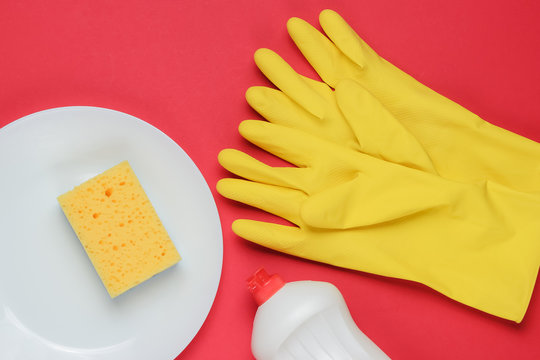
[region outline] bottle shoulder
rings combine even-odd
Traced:
[[[342,295],[336,287],[330,283],[311,281],[289,282],[263,304],[259,308],[255,317],[252,338],[252,350],[255,357],[259,360],[304,359],[326,359],[385,360],[389,359],[357,326],[352,318],[344,299]]]
[[[260,359],[270,358],[263,355],[276,353],[279,347],[299,328],[308,323],[308,320],[330,308],[334,308],[339,312],[348,311],[342,296],[335,286],[329,283],[313,281],[300,281],[288,283],[257,309],[254,321],[252,339],[252,349],[260,354],[256,357]]]

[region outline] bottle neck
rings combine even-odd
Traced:
[[[266,272],[264,268],[259,268],[254,274],[247,279],[248,285],[248,289],[252,295],[255,301],[259,306],[266,302],[270,298],[285,285],[284,281],[280,276],[276,274],[270,275]]]

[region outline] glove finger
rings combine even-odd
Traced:
[[[255,86],[249,88],[246,93],[246,99],[250,106],[270,122],[300,129],[308,131],[316,127],[318,120],[315,116],[308,112],[281,91],[263,86]]]
[[[288,32],[296,45],[324,82],[330,86],[335,87],[339,81],[345,78],[349,78],[358,79],[362,76],[363,70],[362,66],[352,61],[347,57],[325,36],[312,26],[302,19],[292,17],[287,23]]]
[[[337,85],[335,93],[339,107],[359,140],[361,146],[360,150],[365,153],[398,164],[432,173],[436,173],[430,158],[415,137],[369,92],[354,80],[347,79],[342,81]]]
[[[323,104],[324,99],[309,86],[306,82],[303,77],[296,73],[292,67],[287,63],[276,53],[268,49],[258,49],[255,53],[255,61],[258,67],[265,75],[268,79],[288,96],[313,115],[318,118],[323,118],[325,111]]]
[[[240,134],[246,139],[261,148],[298,167],[307,167],[311,166],[322,159],[327,158],[326,152],[331,144],[323,140],[304,132],[264,121],[252,120],[245,120],[240,124],[239,129]]]
[[[303,236],[302,230],[299,228],[290,226],[245,219],[240,219],[233,222],[232,227],[233,232],[239,236],[247,240],[268,248],[278,251],[293,254],[296,246],[302,242]]]
[[[319,21],[325,33],[338,50],[359,67],[364,68],[370,61],[370,60],[379,58],[378,54],[364,41],[337,12],[329,9],[324,9],[319,16]]]
[[[308,197],[302,192],[297,190],[239,179],[232,179],[221,179],[216,186],[217,191],[224,197],[252,206],[282,218],[294,224],[299,224],[299,212],[300,204]]]
[[[327,116],[323,119],[317,118],[300,106],[281,91],[261,86],[250,87],[246,93],[246,98],[249,104],[266,119],[273,123],[295,128],[328,140],[337,142],[356,150],[360,149],[356,136],[338,108],[332,89],[327,100],[328,104]],[[312,80],[308,80],[313,87],[315,88],[322,84],[329,89],[325,84]],[[324,89],[320,91],[323,93]]]
[[[418,106],[425,103],[426,99],[437,102],[437,106],[441,106],[440,113],[445,113],[452,109],[446,109],[449,103],[446,99],[420,83],[412,77],[381,57],[368,45],[360,37],[342,17],[334,11],[326,9],[320,13],[319,20],[321,26],[335,48],[333,56],[345,58],[335,62],[335,67],[350,63],[363,70],[360,75],[343,70],[343,79],[349,78],[357,81],[367,89],[392,113],[401,119],[415,118],[418,114],[410,114],[411,109],[415,107],[411,105]],[[421,116],[428,116],[424,114],[419,114]]]
[[[218,155],[218,162],[227,170],[243,178],[262,183],[279,186],[298,189],[304,189],[306,181],[308,180],[304,174],[308,169],[295,167],[272,167],[240,151],[233,149],[224,149]]]

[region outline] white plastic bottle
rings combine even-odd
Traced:
[[[259,307],[255,316],[251,342],[252,352],[257,360],[298,360],[302,359],[327,360],[369,360],[390,359],[384,352],[359,330],[351,316],[343,297],[335,286],[327,282],[301,281],[285,283],[278,274],[270,276],[261,267],[248,280],[248,287]]]

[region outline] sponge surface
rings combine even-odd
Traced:
[[[177,263],[181,258],[152,205],[128,162],[124,161],[110,169],[58,197],[58,202],[85,250],[109,294],[113,298]]]

